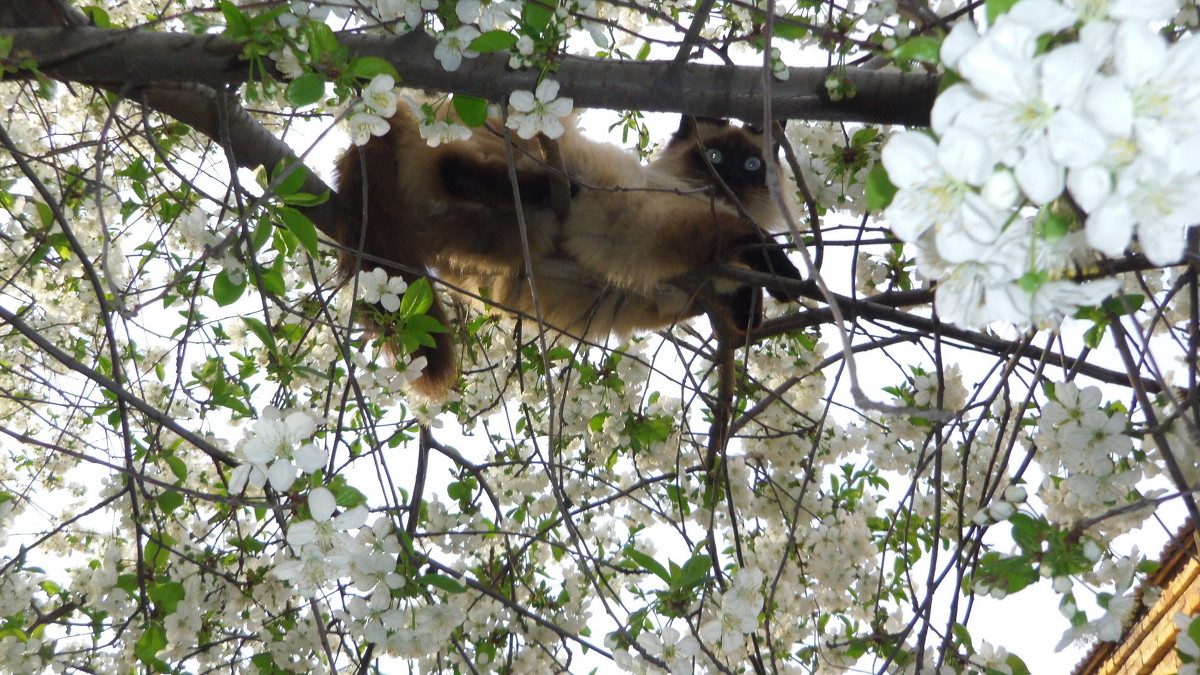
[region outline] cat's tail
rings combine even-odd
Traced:
[[[399,139],[410,135],[404,133],[416,122],[403,106],[389,122],[392,128],[386,135],[373,137],[365,145],[348,149],[338,160],[336,174],[342,213],[336,238],[342,248],[339,252],[339,269],[346,278],[358,272],[381,268],[390,276],[399,275],[411,284],[417,279],[427,276],[431,258],[421,237],[407,217],[403,194],[398,189]],[[426,315],[437,320],[446,330],[430,333],[434,346],[422,345],[410,353],[414,361],[425,360],[423,373],[411,384],[417,391],[432,398],[443,399],[458,379],[457,353],[447,311],[436,293]],[[384,349],[397,361],[404,356],[396,338],[397,325],[376,320],[369,310],[358,314],[367,331],[383,338]]]

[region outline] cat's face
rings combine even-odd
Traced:
[[[674,164],[687,180],[715,184],[714,173],[740,200],[766,192],[766,168],[762,150],[763,135],[757,128],[732,124],[727,121],[685,116],[678,131],[674,134],[664,150],[665,154],[674,156]]]

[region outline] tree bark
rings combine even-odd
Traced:
[[[240,57],[241,45],[216,36],[76,26],[1,30],[0,36],[14,37],[14,53],[30,56],[43,73],[57,80],[98,85],[147,85],[168,82],[201,84],[216,88],[244,83],[250,72]],[[763,90],[761,68],[657,61],[617,61],[565,56],[555,74],[562,95],[573,98],[578,107],[688,113],[710,117],[758,120],[762,114]],[[830,68],[792,68],[789,79],[772,83],[772,112],[779,119],[801,119],[925,126],[936,94],[938,79],[931,75],[847,68],[837,73],[853,83],[857,95],[837,101],[829,100],[824,84]],[[534,90],[539,74],[536,69],[510,70],[504,54],[488,54],[465,60],[456,72],[446,72],[432,55],[436,40],[423,32],[395,36],[344,33],[338,37],[354,56],[377,56],[395,65],[405,86],[460,93],[502,102],[516,89]]]

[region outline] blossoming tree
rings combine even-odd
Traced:
[[[7,672],[391,672],[410,669],[464,672],[1027,672],[1018,635],[972,633],[974,601],[1042,587],[1064,642],[1117,639],[1138,601],[1132,590],[1147,566],[1127,534],[1153,529],[1160,505],[1194,517],[1200,441],[1200,247],[1194,224],[1200,211],[1200,66],[1196,8],[1170,0],[666,2],[579,0],[6,1],[0,8],[0,433],[0,670]],[[425,316],[439,281],[409,283],[377,271],[342,281],[330,240],[339,198],[326,184],[334,148],[379,136],[406,95],[431,146],[463,139],[491,113],[520,138],[556,138],[573,107],[618,111],[612,140],[648,154],[659,140],[646,124],[648,111],[778,122],[791,230],[781,235],[810,278],[786,284],[802,305],[768,305],[766,321],[737,344],[699,319],[664,332],[597,344],[533,339],[505,316],[461,310],[447,327]],[[445,327],[462,347],[465,373],[448,401],[424,401],[405,388],[424,364],[405,355]],[[402,338],[399,359],[383,354],[355,316],[376,305]],[[719,267],[714,274],[775,285],[739,267]],[[1186,638],[1179,655],[1194,670],[1195,642]]]

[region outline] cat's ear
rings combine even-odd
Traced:
[[[787,119],[775,121],[773,124],[773,132],[771,135],[772,144],[771,142],[772,156],[778,157],[781,149],[781,140],[786,132]]]
[[[726,127],[729,123],[729,119],[714,118],[710,117],[696,116],[684,114],[681,118],[679,129],[673,135],[674,138],[684,140],[691,138],[696,137],[701,128],[713,129]]]
[[[770,137],[771,143],[771,155],[777,157],[781,148],[780,138],[784,131],[787,120],[776,121],[773,125],[773,132]],[[746,121],[741,128],[752,136],[761,137],[764,133],[764,129],[760,126]]]
[[[673,135],[673,139],[685,140],[694,136],[696,129],[696,121],[694,116],[683,114],[680,119],[680,124],[678,129]]]

